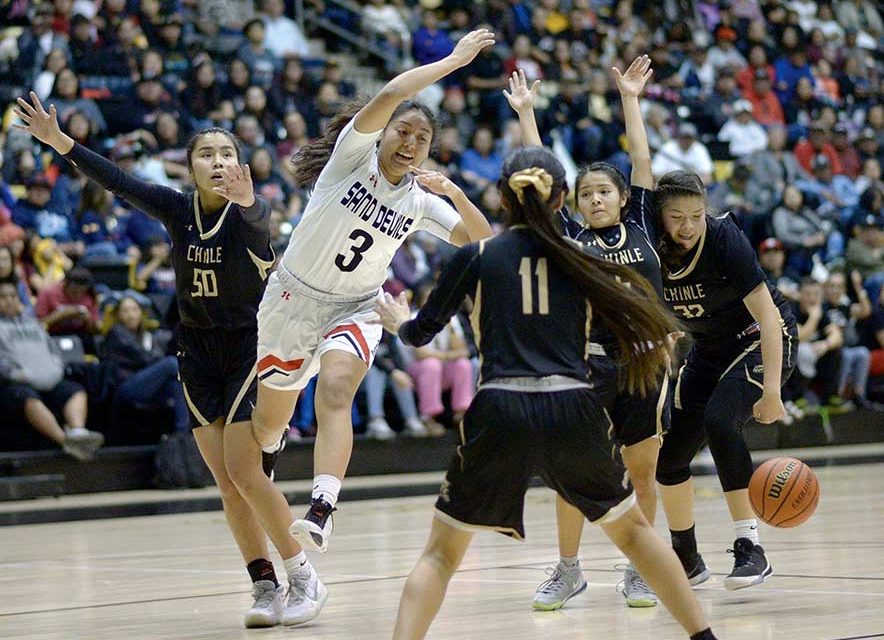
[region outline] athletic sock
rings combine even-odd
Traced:
[[[290,577],[295,574],[310,570],[310,566],[306,555],[304,551],[302,551],[295,556],[283,560],[284,566],[288,577]]]
[[[247,564],[247,570],[253,583],[264,580],[268,580],[273,582],[275,586],[279,586],[273,565],[269,560],[263,558],[259,558],[252,561]]]
[[[695,524],[688,529],[679,531],[670,530],[672,546],[677,555],[681,558],[686,560],[689,559],[697,554],[697,545],[695,535]]]
[[[717,640],[716,636],[712,633],[711,628],[707,628],[702,631],[690,636],[690,640]]]
[[[579,565],[579,555],[573,556],[560,556],[560,563],[570,568],[575,567]]]
[[[340,479],[331,475],[322,474],[314,477],[314,482],[312,492],[312,499],[321,498],[331,506],[335,507],[342,484]]]
[[[735,539],[744,538],[748,539],[755,545],[759,544],[759,540],[756,519],[747,519],[734,521]]]

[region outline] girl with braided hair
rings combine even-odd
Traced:
[[[451,258],[432,293],[413,321],[405,296],[395,299],[388,294],[377,305],[378,321],[408,344],[420,347],[443,328],[468,295],[474,303],[471,318],[482,360],[479,389],[460,426],[461,441],[442,485],[427,546],[405,584],[393,637],[397,640],[423,639],[441,605],[449,581],[460,564],[476,529],[493,530],[520,540],[524,538],[523,503],[530,479],[535,473],[603,530],[658,592],[663,602],[693,640],[715,639],[675,555],[644,518],[619,461],[610,453],[606,412],[589,383],[590,324],[596,318],[607,324],[621,350],[626,383],[636,391],[654,389],[669,359],[665,347],[634,349],[635,344],[662,345],[675,326],[645,279],[627,267],[586,254],[579,245],[562,237],[554,219],[568,192],[564,168],[551,152],[537,146],[515,150],[506,160],[499,185],[508,228],[499,236],[463,247]]]

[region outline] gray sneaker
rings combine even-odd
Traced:
[[[88,461],[92,459],[96,450],[101,447],[104,442],[104,437],[101,433],[89,430],[83,427],[72,428],[68,427],[65,431],[65,438],[62,448],[64,452],[80,461]]]
[[[623,579],[618,586],[618,590],[622,593],[629,607],[640,608],[653,607],[657,605],[658,600],[656,595],[639,574],[632,565],[628,565],[625,570]]]
[[[309,572],[299,572],[289,576],[289,583],[288,598],[284,606],[281,619],[282,624],[286,626],[292,626],[305,623],[316,617],[320,612],[328,597],[328,590],[312,566]]]
[[[251,608],[245,613],[244,624],[246,628],[259,628],[277,626],[281,621],[283,606],[283,602],[286,592],[285,586],[281,585],[277,587],[273,581],[262,580],[253,583],[253,594],[254,602]]]
[[[556,567],[547,569],[547,574],[551,576],[548,580],[542,583],[537,589],[532,605],[534,610],[545,611],[552,611],[562,608],[567,601],[585,590],[587,586],[579,564],[572,566],[559,562]]]

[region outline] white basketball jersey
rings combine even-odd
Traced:
[[[391,185],[379,170],[376,142],[382,131],[367,134],[356,131],[352,120],[340,134],[330,159],[320,174],[301,221],[294,230],[282,259],[284,267],[310,287],[325,292],[350,297],[373,294],[385,281],[392,258],[407,235],[424,229],[446,241],[461,218],[454,208],[439,197],[422,189],[409,173],[398,185]]]

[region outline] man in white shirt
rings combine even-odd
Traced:
[[[693,171],[699,175],[705,184],[709,185],[712,181],[713,164],[711,157],[705,145],[697,139],[697,129],[692,123],[682,123],[678,128],[677,137],[664,143],[658,152],[654,155],[652,163],[652,171],[656,179],[668,172],[678,170],[686,170]]]
[[[265,26],[264,46],[281,59],[292,54],[303,59],[309,55],[309,47],[308,42],[298,24],[290,18],[284,15],[284,5],[283,0],[265,0],[263,4],[263,14],[262,18]]]
[[[741,99],[734,102],[734,115],[723,126],[718,134],[718,140],[729,143],[729,151],[731,155],[741,158],[754,152],[766,149],[768,141],[767,134],[761,125],[756,122],[752,113],[752,104],[747,100]]]

